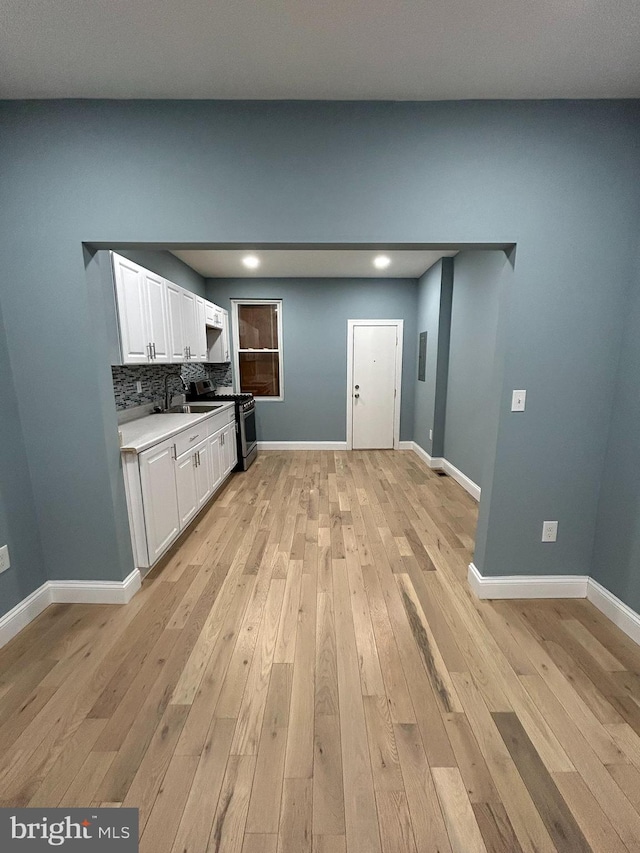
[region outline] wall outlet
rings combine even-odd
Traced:
[[[6,571],[10,566],[10,560],[8,546],[3,546],[0,550],[0,573]]]
[[[514,390],[512,394],[512,398],[511,411],[516,412],[525,411],[526,395],[526,390]]]
[[[558,521],[543,521],[542,538],[542,542],[555,542],[557,538]]]
[[[137,381],[136,384],[136,390],[138,394],[142,393],[142,385],[141,381]]]
[[[433,440],[433,431],[431,428],[429,431],[429,440]]]

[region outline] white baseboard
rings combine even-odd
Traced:
[[[476,501],[480,501],[481,492],[481,488],[468,477],[464,473],[454,466],[447,459],[442,459],[442,469],[464,488]]]
[[[586,598],[601,612],[635,642],[640,645],[640,615],[595,580],[586,576],[509,576],[483,577],[472,562],[468,570],[468,581],[472,590],[479,599],[554,598]]]
[[[0,619],[0,648],[6,644],[24,628],[44,611],[51,603],[51,597],[48,583],[45,583],[20,602]]]
[[[346,441],[263,441],[257,443],[258,450],[279,450],[283,451],[304,450],[331,450],[340,451],[348,449]]]
[[[567,598],[583,598],[587,596],[587,584],[589,579],[585,576],[482,576],[475,565],[471,563],[468,569],[468,581],[472,590],[478,598],[483,599]]]
[[[108,604],[127,604],[141,587],[141,572],[135,568],[123,582],[107,581],[49,581],[52,603],[85,603]]]
[[[640,615],[592,578],[588,578],[587,597],[595,606],[599,610],[635,642],[640,644]]]
[[[464,488],[475,500],[479,501],[481,494],[481,488],[463,473],[443,457],[431,457],[420,445],[414,442],[400,442],[400,449],[412,449],[431,469],[438,470],[443,470]]]
[[[127,604],[141,587],[141,576],[139,570],[135,569],[122,582],[112,581],[48,581],[33,592],[0,619],[0,648],[6,644],[39,615],[52,603],[86,603],[109,604]]]

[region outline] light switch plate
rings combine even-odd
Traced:
[[[514,390],[512,394],[512,400],[511,411],[516,412],[525,411],[526,394],[526,390]]]
[[[0,573],[6,571],[10,566],[10,560],[8,546],[3,546],[0,550]]]

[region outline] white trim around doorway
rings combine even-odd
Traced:
[[[394,423],[393,440],[393,449],[399,449],[402,369],[403,349],[403,327],[405,322],[401,319],[390,320],[348,319],[347,324],[347,358],[346,433],[347,439],[346,450],[353,450],[353,429],[351,389],[353,384],[353,361],[354,327],[359,326],[395,326],[397,331],[398,350],[396,362]]]

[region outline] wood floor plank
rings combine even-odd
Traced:
[[[290,560],[287,572],[283,604],[274,656],[274,663],[293,663],[295,653],[298,612],[300,602],[303,560]]]
[[[231,755],[229,758],[208,844],[205,853],[241,853],[244,841],[245,827],[256,757],[248,755]]]
[[[506,745],[553,840],[558,848],[589,853],[590,848],[581,830],[526,733],[515,713],[493,713],[493,719]]]
[[[486,848],[458,768],[433,768],[432,773],[442,808],[452,848],[455,853],[486,853]]]
[[[122,800],[124,807],[136,807],[139,811],[139,828],[143,831],[167,771],[188,712],[188,706],[169,705],[161,719],[144,756],[131,780],[130,787],[125,788],[131,771],[127,760],[129,756],[128,749],[124,746],[122,772],[110,778],[108,773],[101,791],[127,791]],[[119,769],[117,757],[112,766]],[[188,766],[186,762],[179,764],[183,769]]]
[[[285,778],[311,778],[313,773],[315,693],[314,677],[316,654],[316,626],[317,586],[315,577],[310,574],[303,574],[296,637],[296,645],[293,668],[290,710],[285,769]]]
[[[399,757],[416,846],[419,853],[450,853],[451,849],[441,809],[417,724],[402,724],[394,727]]]
[[[579,773],[558,773],[553,775],[554,780],[562,796],[568,805],[583,831],[588,842],[594,853],[623,853],[627,850],[613,826],[606,816],[597,800],[588,789]]]
[[[236,720],[214,719],[209,732],[191,785],[172,849],[172,853],[197,853],[206,850],[211,832],[225,773]],[[167,845],[163,845],[164,849],[169,849]]]
[[[501,737],[477,687],[469,676],[462,674],[453,674],[453,679],[471,727],[511,822],[519,842],[525,853],[553,853],[556,849],[502,738]]]
[[[382,849],[384,853],[416,853],[416,849],[412,825],[405,791],[379,790],[376,794]]]
[[[376,570],[373,566],[363,565],[362,571],[379,660],[391,717],[394,723],[415,723],[415,714],[409,690],[406,681],[395,637]]]
[[[492,802],[490,803],[473,803],[472,808],[488,853],[522,853],[522,848],[514,831],[505,808],[501,803]]]
[[[458,713],[445,715],[445,724],[467,792],[471,803],[500,803],[500,798],[492,778],[467,719],[466,715]]]
[[[630,850],[640,849],[640,816],[606,770],[581,731],[552,693],[550,689],[540,676],[521,677],[530,693],[544,709],[547,716],[565,745],[586,785],[601,805],[607,816],[612,822],[623,841]]]
[[[274,663],[272,667],[263,723],[260,739],[246,827],[246,833],[277,834],[282,794],[292,680],[292,664]]]
[[[278,838],[277,834],[258,834],[246,833],[242,849],[242,853],[277,853],[277,846]]]
[[[199,757],[188,755],[174,755],[167,769],[166,774],[159,789],[140,841],[140,852],[145,853],[153,853],[162,848],[169,849],[175,838],[185,805],[197,768]]]
[[[335,631],[332,594],[325,592],[319,592],[317,596],[316,662],[315,697],[315,716],[326,714],[332,716],[338,714],[338,693],[336,651]]]
[[[284,581],[272,579],[264,610],[264,616],[258,637],[255,651],[238,715],[231,751],[233,755],[253,754],[257,752],[267,695],[280,615],[284,593]]]
[[[342,751],[340,732],[340,722],[337,716],[321,715],[316,717],[315,726],[313,781],[313,835],[345,835],[345,812],[343,782]]]
[[[277,853],[311,853],[312,849],[312,781],[308,778],[286,778],[284,786]]]
[[[346,560],[333,560],[333,584],[335,599],[336,640],[343,772],[344,776],[346,840],[349,853],[380,853],[381,849],[377,820],[377,815],[362,695],[353,686],[359,682],[359,673],[347,574]]]
[[[313,853],[346,853],[346,839],[344,835],[318,835],[313,837]]]
[[[389,713],[387,699],[385,695],[363,697],[366,722],[375,791],[403,791],[403,783],[395,739],[393,724]]]

